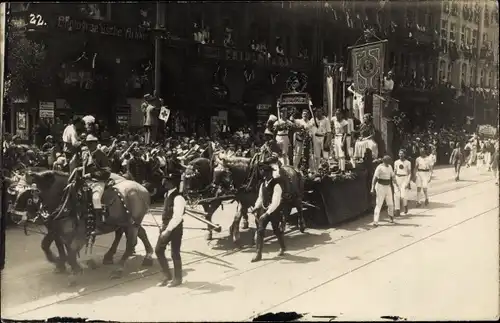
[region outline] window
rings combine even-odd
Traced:
[[[481,69],[480,72],[480,87],[485,87],[485,74],[484,69]]]
[[[461,44],[465,45],[467,41],[466,36],[466,27],[464,26],[462,26],[461,31],[461,35],[460,40]]]
[[[467,44],[469,44],[472,40],[471,41],[472,35],[471,29],[467,27],[466,30],[466,36]]]
[[[478,30],[473,30],[472,35],[472,44],[475,48],[477,46],[478,36]]]
[[[488,41],[488,34],[486,33],[484,33],[482,39],[483,43],[489,42]]]
[[[456,41],[456,36],[457,28],[455,23],[451,23],[450,26],[450,41]]]
[[[471,65],[470,65],[469,82],[469,86],[474,87],[476,86],[475,77],[474,79],[475,73],[475,66]]]
[[[441,20],[441,39],[444,40],[442,39],[446,40],[447,38],[447,31],[448,21],[446,20]]]
[[[463,85],[467,85],[467,68],[468,68],[466,63],[462,63],[461,70],[461,74],[460,85],[465,84]]]
[[[439,82],[444,81],[445,75],[446,62],[443,59],[440,63],[439,68]]]
[[[488,80],[486,86],[492,88],[494,83],[493,80],[493,73],[491,70],[489,73]]]

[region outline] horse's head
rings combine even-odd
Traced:
[[[27,185],[36,190],[42,202],[48,211],[53,211],[58,207],[65,188],[68,184],[68,174],[59,171],[47,170],[48,171],[34,172],[27,172],[25,176]]]
[[[208,158],[199,157],[189,162],[187,166],[182,166],[184,170],[182,178],[184,190],[189,191],[196,191],[204,189],[208,185],[210,184],[211,180],[210,167],[211,169],[211,162]]]

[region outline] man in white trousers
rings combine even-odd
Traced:
[[[334,148],[335,156],[337,159],[339,164],[339,168],[341,172],[345,172],[345,161],[346,155],[344,151],[344,146],[348,129],[348,123],[345,119],[343,114],[341,110],[337,110],[335,116],[333,120],[335,134],[334,141]]]
[[[395,179],[395,175],[393,169],[391,165],[391,158],[387,155],[383,157],[383,164],[378,165],[375,171],[373,176],[372,183],[371,192],[376,194],[376,205],[374,211],[374,215],[373,226],[377,227],[380,215],[380,212],[384,202],[385,201],[387,205],[388,213],[391,223],[395,222],[394,221],[393,213],[394,209],[393,198],[393,194],[391,186],[391,182],[393,183],[394,187],[399,189],[398,184]]]
[[[429,184],[431,180],[431,168],[430,161],[427,155],[425,148],[420,148],[420,156],[416,158],[415,165],[415,181],[417,188],[417,207],[421,206],[421,194],[423,190],[425,199],[424,202],[425,206],[427,206],[429,202],[428,199],[428,190]]]
[[[309,119],[309,112],[306,108],[302,112],[302,119],[294,119],[293,121],[299,129],[294,134],[294,139],[293,148],[294,152],[293,157],[293,165],[295,169],[298,169],[303,155],[304,145],[304,140],[308,133],[310,126]]]
[[[290,120],[287,119],[287,111],[286,107],[280,107],[279,111],[280,117],[274,124],[274,129],[276,132],[276,141],[279,146],[281,150],[281,155],[279,159],[281,163],[285,166],[290,164],[289,159],[289,153],[288,155],[290,143],[289,136],[289,130],[293,125]]]
[[[331,122],[328,118],[324,117],[322,109],[318,108],[315,112],[316,116],[316,121],[314,118],[310,120],[311,126],[311,131],[313,146],[314,163],[313,164],[313,171],[317,172],[320,166],[321,158],[323,154],[325,136],[331,133]],[[316,126],[315,120],[318,124]]]
[[[395,178],[398,185],[397,188],[395,186],[394,194],[395,212],[395,216],[399,216],[401,208],[401,201],[402,199],[405,214],[409,213],[408,212],[408,207],[407,202],[408,190],[410,185],[411,175],[411,165],[410,161],[406,159],[405,152],[402,148],[399,152],[399,159],[395,161],[394,166]]]

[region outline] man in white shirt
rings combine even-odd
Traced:
[[[276,143],[280,146],[281,150],[281,154],[280,159],[282,165],[288,165],[290,164],[288,151],[289,152],[290,141],[289,138],[289,130],[293,124],[287,119],[287,111],[286,107],[280,107],[280,117],[274,124],[274,128],[276,132]]]
[[[333,120],[335,135],[334,140],[335,156],[338,160],[339,164],[339,168],[341,172],[345,172],[345,157],[344,146],[346,137],[348,130],[348,122],[344,118],[343,112],[337,109],[336,114]]]
[[[353,159],[354,154],[353,143],[353,134],[355,130],[355,122],[354,122],[352,109],[351,108],[348,112],[348,117],[346,120],[348,124],[348,128],[346,136],[346,143],[348,155],[348,159],[349,158],[353,168],[355,168],[354,157]]]
[[[323,152],[325,136],[331,133],[331,125],[330,120],[324,117],[322,109],[319,108],[315,110],[316,118],[310,120],[311,133],[312,137],[313,149],[314,158],[313,171],[318,172]]]
[[[403,200],[404,211],[407,215],[408,211],[407,201],[408,191],[410,184],[411,174],[412,174],[410,161],[406,159],[405,152],[402,148],[399,152],[399,159],[395,161],[394,166],[395,177],[397,182],[398,186],[395,190],[394,194],[395,210],[395,215],[398,216],[400,215],[401,205],[401,200]]]
[[[304,148],[304,144],[305,136],[307,137],[310,126],[309,119],[309,111],[305,109],[302,112],[302,118],[293,120],[295,124],[299,129],[294,133],[294,147],[293,165],[295,169],[298,169],[302,158]]]
[[[180,180],[180,175],[170,173],[165,176],[165,184],[168,191],[165,195],[164,206],[162,217],[163,224],[160,233],[156,246],[155,251],[157,258],[162,270],[164,277],[157,286],[163,286],[174,287],[182,284],[182,265],[180,251],[183,232],[183,217],[185,210],[186,202],[178,188]],[[173,277],[171,273],[165,255],[166,246],[170,243],[171,247],[171,256],[174,266]]]
[[[388,214],[391,222],[394,222],[393,211],[394,206],[393,203],[393,194],[391,186],[391,181],[395,188],[399,188],[395,178],[393,169],[391,165],[391,158],[387,155],[383,157],[383,163],[377,166],[374,173],[372,181],[371,193],[376,193],[376,205],[374,211],[374,219],[373,224],[375,227],[379,225],[378,224],[381,209],[384,202],[385,201],[387,205]]]
[[[348,91],[353,94],[353,109],[355,117],[360,120],[363,120],[364,116],[364,95],[361,93],[356,92],[354,89],[354,85],[350,85],[352,86],[349,86]]]
[[[421,205],[421,192],[423,191],[425,198],[424,202],[427,207],[428,203],[429,203],[428,198],[428,187],[431,180],[431,168],[430,161],[427,155],[425,148],[420,148],[420,156],[416,158],[415,165],[415,181],[417,188],[417,207]]]
[[[67,163],[69,161],[69,170],[70,174],[77,166],[77,161],[74,157],[78,149],[81,145],[81,141],[79,140],[77,131],[79,126],[83,123],[80,117],[74,117],[72,123],[67,125],[63,132],[62,136],[63,146],[63,151],[65,155]]]
[[[273,170],[271,164],[275,162],[271,158],[263,162],[260,166],[260,170],[264,180],[259,189],[259,194],[256,202],[253,208],[250,209],[249,212],[261,212],[261,214],[258,218],[258,226],[256,236],[256,254],[252,261],[253,262],[261,261],[263,248],[265,231],[268,224],[270,222],[280,245],[280,250],[279,255],[285,255],[284,233],[280,227],[280,223],[282,220],[282,208],[283,180],[281,177],[275,178],[273,175]]]

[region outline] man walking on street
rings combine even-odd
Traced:
[[[431,168],[427,154],[425,148],[420,148],[420,156],[416,158],[415,165],[415,181],[417,188],[417,207],[421,206],[421,192],[423,191],[425,199],[424,202],[425,206],[427,206],[429,202],[428,197],[428,187],[431,180]]]
[[[166,175],[165,179],[167,191],[165,195],[164,205],[162,219],[163,223],[155,250],[156,255],[164,276],[163,280],[157,286],[175,287],[182,284],[182,264],[180,251],[183,232],[183,218],[186,202],[178,188],[180,183],[180,175],[170,173]],[[167,260],[165,256],[165,252],[166,248],[169,243],[171,244],[171,256],[174,267],[174,276],[170,271]]]
[[[387,155],[383,157],[383,163],[377,166],[374,173],[372,181],[371,194],[376,193],[376,205],[374,211],[374,215],[373,226],[377,227],[380,215],[380,212],[384,202],[385,201],[387,205],[387,209],[388,213],[391,223],[395,222],[394,221],[393,212],[394,208],[393,199],[393,194],[391,186],[391,182],[393,183],[394,187],[399,189],[398,184],[395,179],[394,173],[393,169],[391,165],[391,158]]]
[[[411,176],[412,173],[411,168],[411,163],[406,159],[405,152],[402,148],[399,152],[399,159],[395,161],[394,165],[394,169],[396,181],[398,185],[394,189],[395,215],[396,216],[400,216],[401,204],[401,200],[403,201],[404,213],[407,214],[408,210],[407,199]]]
[[[459,181],[459,179],[461,167],[465,160],[464,155],[460,146],[460,143],[455,143],[455,147],[450,156],[450,158],[449,163],[454,166],[455,180],[455,181]]]

